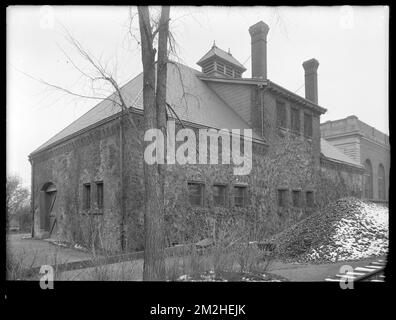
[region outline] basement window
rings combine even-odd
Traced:
[[[306,191],[306,206],[309,207],[313,207],[314,205],[314,195],[313,191]]]
[[[234,205],[237,207],[244,207],[246,204],[246,193],[247,187],[245,186],[234,186]]]
[[[100,182],[96,182],[96,186],[97,204],[98,209],[103,209],[103,183],[101,180]]]
[[[300,206],[301,208],[301,191],[299,190],[293,190],[292,193],[292,199],[293,207],[299,208]]]
[[[307,137],[312,137],[313,133],[312,132],[312,115],[310,114],[304,113],[304,135]]]
[[[216,184],[213,187],[213,194],[214,206],[221,207],[221,206],[225,206],[226,202],[226,185]]]
[[[203,201],[204,189],[204,185],[203,183],[189,182],[188,183],[189,201],[192,206],[202,206],[204,205]]]
[[[278,189],[278,207],[287,207],[288,199],[288,190],[286,189]]]
[[[91,205],[91,187],[89,183],[83,185],[83,205],[85,210],[89,210]]]
[[[277,126],[280,127],[285,128],[287,127],[286,120],[286,107],[285,103],[280,101],[276,101],[276,106],[277,122]]]
[[[300,130],[300,122],[299,109],[292,107],[291,110],[291,128],[292,132],[299,134]]]

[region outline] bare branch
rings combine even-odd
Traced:
[[[85,95],[74,92],[70,90],[48,82],[42,79],[37,78],[29,74],[14,67],[15,69],[23,74],[28,77],[45,85],[49,87],[51,87],[69,94],[75,96],[82,98],[98,100],[105,100],[110,101],[116,104],[121,105],[116,101],[114,100],[109,97],[98,97]]]

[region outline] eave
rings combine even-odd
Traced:
[[[328,110],[298,95],[267,79],[245,78],[220,78],[210,77],[206,75],[198,75],[198,78],[204,81],[218,82],[227,83],[239,84],[252,85],[256,85],[264,87],[273,92],[275,92],[291,100],[293,100],[315,111],[320,114],[324,114]]]

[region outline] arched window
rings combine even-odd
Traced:
[[[379,164],[378,171],[378,195],[379,199],[384,200],[386,199],[385,188],[385,173],[384,166],[381,164]]]
[[[364,198],[372,199],[373,197],[373,172],[371,162],[369,159],[367,159],[364,164],[365,169],[364,178]]]

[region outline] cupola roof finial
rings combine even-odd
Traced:
[[[214,47],[216,47],[216,44],[214,39],[213,46]]]

